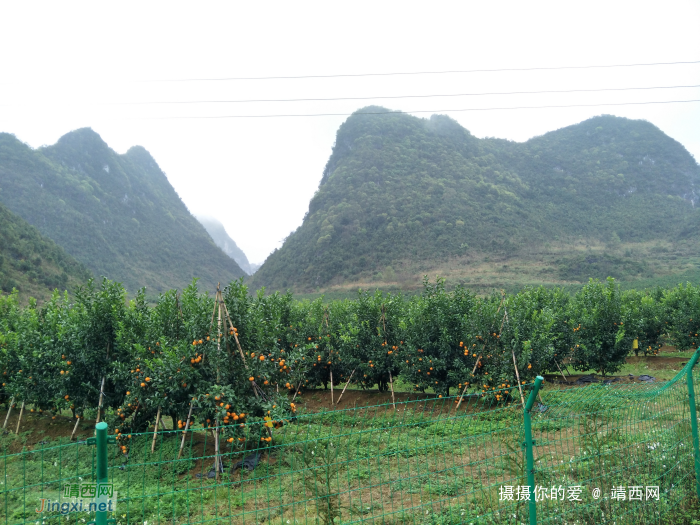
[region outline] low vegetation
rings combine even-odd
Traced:
[[[249,422],[264,421],[275,427],[295,414],[294,397],[303,389],[353,384],[365,389],[391,390],[398,379],[415,392],[432,392],[438,397],[467,392],[502,402],[521,397],[521,389],[538,374],[559,373],[566,367],[608,375],[620,370],[637,340],[636,354],[656,354],[665,341],[682,350],[697,349],[700,320],[700,288],[689,285],[652,292],[622,291],[611,277],[606,282],[592,281],[572,297],[561,289],[532,288],[513,294],[495,294],[481,298],[461,287],[448,293],[443,280],[425,281],[423,294],[407,299],[400,295],[360,292],[355,301],[294,301],[292,294],[251,295],[241,281],[234,281],[217,297],[199,293],[194,283],[181,293],[165,292],[154,306],[148,305],[142,292],[127,303],[122,285],[104,280],[78,289],[73,300],[57,293],[41,308],[34,302],[21,308],[16,294],[0,297],[0,365],[4,402],[18,408],[56,413],[69,408],[77,418],[93,417],[97,410],[122,431],[139,431],[166,415],[176,429],[198,424],[206,427],[238,422],[223,438],[235,441]]]
[[[52,241],[42,236],[38,230],[0,204],[0,292],[10,293],[14,289],[18,290],[18,299],[24,303],[32,296],[42,300],[49,298],[54,288],[65,289],[86,283],[91,276],[90,272],[80,263],[74,259]]]

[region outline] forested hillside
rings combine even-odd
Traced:
[[[233,258],[243,271],[249,275],[254,272],[245,254],[228,234],[223,224],[215,218],[206,216],[197,216],[197,218],[207,231],[214,241],[229,257]]]
[[[84,285],[91,276],[88,270],[52,241],[43,237],[35,228],[0,204],[0,292],[9,293],[16,287],[23,302],[31,296],[40,300],[49,298],[54,289],[64,290],[71,289],[77,284]]]
[[[700,212],[694,208],[700,197],[700,167],[683,147],[650,123],[604,115],[521,143],[495,139],[478,139],[450,118],[436,115],[423,119],[370,106],[355,113],[339,128],[334,148],[303,223],[268,260],[253,277],[253,284],[279,289],[311,290],[370,282],[405,286],[419,283],[421,272],[435,271],[464,283],[500,285],[509,280],[518,284],[584,282],[590,277],[638,279],[695,269]]]
[[[203,227],[189,212],[151,155],[142,147],[133,147],[124,155],[116,154],[93,130],[85,128],[66,134],[54,145],[33,150],[10,134],[0,133],[0,201],[59,245],[98,276],[102,275],[125,284],[130,291],[147,285],[149,294],[186,286],[195,277],[200,277],[202,289],[212,289],[219,281],[228,282],[245,274],[239,266],[216,246]]]

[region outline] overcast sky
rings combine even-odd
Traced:
[[[700,86],[700,64],[634,67],[288,79],[243,80],[239,78],[481,70],[700,61],[700,1],[613,2],[415,2],[362,1],[342,2],[0,2],[0,130],[12,133],[33,147],[54,143],[61,135],[79,127],[91,127],[120,154],[137,144],[149,150],[192,213],[217,217],[252,262],[260,262],[299,226],[319,182],[343,116],[372,103],[426,117],[433,111],[449,115],[479,137],[491,136],[520,141],[603,113],[648,120],[681,143],[700,160],[700,102],[538,109],[482,110],[488,108],[698,100],[700,95]],[[477,96],[473,93],[671,87],[666,89]],[[459,95],[466,96],[290,102],[270,102],[285,99]],[[338,116],[239,118],[244,115],[306,115],[332,112]]]

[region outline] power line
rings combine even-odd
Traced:
[[[590,104],[553,105],[537,106],[498,107],[480,108],[446,109],[402,111],[392,111],[390,110],[378,112],[332,113],[302,114],[278,114],[256,115],[230,115],[208,116],[182,116],[160,117],[146,117],[138,118],[138,120],[159,120],[182,119],[225,119],[268,118],[305,117],[341,116],[362,115],[406,114],[419,113],[463,112],[476,111],[487,111],[510,110],[564,108],[640,105],[666,104],[700,102],[700,99],[685,100],[656,101]]]
[[[104,103],[104,105],[137,105],[216,104],[239,103],[265,103],[288,102],[338,101],[359,100],[405,99],[412,98],[432,98],[478,96],[505,95],[540,94],[555,94],[589,92],[645,90],[691,88],[698,88],[700,85],[679,85],[673,86],[638,87],[616,88],[580,89],[562,90],[519,91],[507,92],[492,92],[449,94],[419,95],[378,96],[358,97],[314,98],[280,99],[254,99],[232,100],[206,100],[184,101],[153,101],[131,102],[116,102]]]
[[[698,64],[700,61],[678,61],[674,62],[640,63],[630,64],[595,65],[579,66],[538,67],[526,68],[509,68],[487,69],[431,71],[406,72],[372,73],[320,75],[282,76],[250,77],[195,78],[176,79],[144,80],[138,82],[189,82],[222,81],[245,81],[268,80],[282,80],[324,78],[370,77],[393,76],[422,75],[462,74],[479,73],[504,72],[540,71],[609,68],[619,68],[670,65]]]

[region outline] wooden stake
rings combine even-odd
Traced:
[[[165,425],[163,421],[163,418],[161,418],[160,421],[160,426],[162,430],[167,431],[167,427],[166,429]]]
[[[332,406],[334,405],[334,401],[333,384],[333,379],[332,368],[330,371],[330,381],[331,389],[330,387],[331,393],[331,402]]]
[[[567,383],[568,383],[568,381],[564,374],[562,370],[559,366],[556,360],[557,359],[553,359],[562,376]]]
[[[223,300],[221,296],[220,283],[217,283],[217,292],[216,296],[217,304],[217,350],[217,355],[220,355],[220,337],[221,331],[222,311],[221,304]],[[218,363],[217,366],[217,383],[220,383],[220,373]],[[218,469],[217,472],[218,475]]]
[[[525,406],[525,402],[520,379],[519,373],[513,348],[511,348],[512,355],[516,377],[523,407]],[[508,319],[507,309],[504,306],[504,315],[499,333],[499,338],[502,331],[502,327],[503,329],[504,324]],[[505,293],[506,292],[502,291],[503,299],[505,298]]]
[[[216,425],[214,433],[215,443],[215,470],[216,480],[218,483],[219,479],[220,471],[219,473],[220,468],[219,461],[220,463],[219,452],[219,430],[218,421],[215,422]]]
[[[188,414],[185,427],[182,438],[181,443],[179,450],[178,456],[178,460],[180,459],[184,446],[185,440],[189,426],[193,407],[192,403],[190,403],[189,411]]]
[[[220,282],[217,285],[217,292],[216,296],[217,306],[217,350],[221,351],[220,350],[220,340],[222,317],[222,309],[221,304],[223,301],[222,297],[221,299]]]
[[[296,391],[294,396],[293,397],[292,402],[294,401],[297,396],[299,392],[302,387],[302,383],[300,379],[297,390]]]
[[[393,379],[391,373],[392,372],[389,372],[389,376],[390,380],[389,384],[391,392],[392,398],[392,404],[395,411],[396,409],[395,404],[395,400],[393,386]]]
[[[214,318],[216,313],[216,309],[218,296],[218,290],[216,296],[215,301],[215,305],[213,310],[210,322],[210,326],[209,330],[211,334],[211,329],[213,325]]]
[[[338,399],[338,405],[351,379],[354,374],[355,370],[353,370],[349,378]]]
[[[482,358],[482,355],[478,355],[480,356],[478,357],[472,372],[472,376],[474,376],[474,374],[479,363],[481,358]]]
[[[154,430],[152,444],[151,453],[154,453],[155,446],[157,438],[158,426],[160,420],[161,408],[162,407],[159,407],[157,412],[156,421],[154,426]]]
[[[105,381],[105,377],[103,376],[101,383],[99,400],[97,414],[96,423],[100,423],[100,414],[102,406],[103,398],[104,385]]]
[[[238,349],[242,359],[247,369],[247,365],[245,361],[245,356],[243,351],[241,347],[235,330],[233,330],[233,325],[231,321],[229,312],[228,311],[227,307],[224,302],[223,306],[226,313],[226,317],[227,317],[231,327],[231,331],[233,331],[234,338]]]
[[[519,375],[518,367],[517,366],[513,348],[512,350],[512,354],[516,376],[518,383],[519,390],[521,398],[522,405],[525,406],[525,403],[523,394],[522,387]]]
[[[78,429],[79,421],[80,423],[80,419],[77,415],[76,417],[76,422],[73,429],[70,440],[72,441]]]
[[[10,415],[14,401],[14,396],[13,396],[9,404],[8,409],[5,420],[3,426],[3,430],[6,428]]]
[[[182,318],[182,312],[179,303],[179,292],[176,292],[176,307],[179,313],[179,319],[181,322]],[[180,322],[178,322],[177,329],[177,337],[179,340],[180,336]]]
[[[387,333],[386,335],[385,312],[385,306],[383,303],[381,306],[381,319],[383,326],[383,331],[384,341],[386,344]],[[389,372],[389,380],[390,378],[389,384],[391,392],[392,398],[392,403],[394,410],[396,410],[394,393],[393,386],[393,380],[391,372]]]
[[[502,289],[499,291],[501,292],[502,298],[496,313],[498,314],[503,304],[505,297],[505,291],[506,290]]]
[[[233,330],[233,324],[231,321],[229,312],[225,303],[222,298],[220,305],[221,307],[222,305],[225,313],[225,321],[227,319],[232,331],[238,349],[244,365],[245,369],[248,370],[248,366],[246,362],[244,353],[242,349],[235,330]],[[251,384],[256,398],[261,397],[254,385]],[[212,316],[212,323],[213,321],[213,314]]]
[[[25,402],[23,401],[22,403],[20,412],[15,433],[18,434],[20,426],[21,421],[23,416],[23,411],[25,406]]]
[[[464,388],[460,396],[459,400],[455,409],[455,413],[456,413],[460,406],[467,388],[468,388],[469,384],[470,383],[466,383]]]

